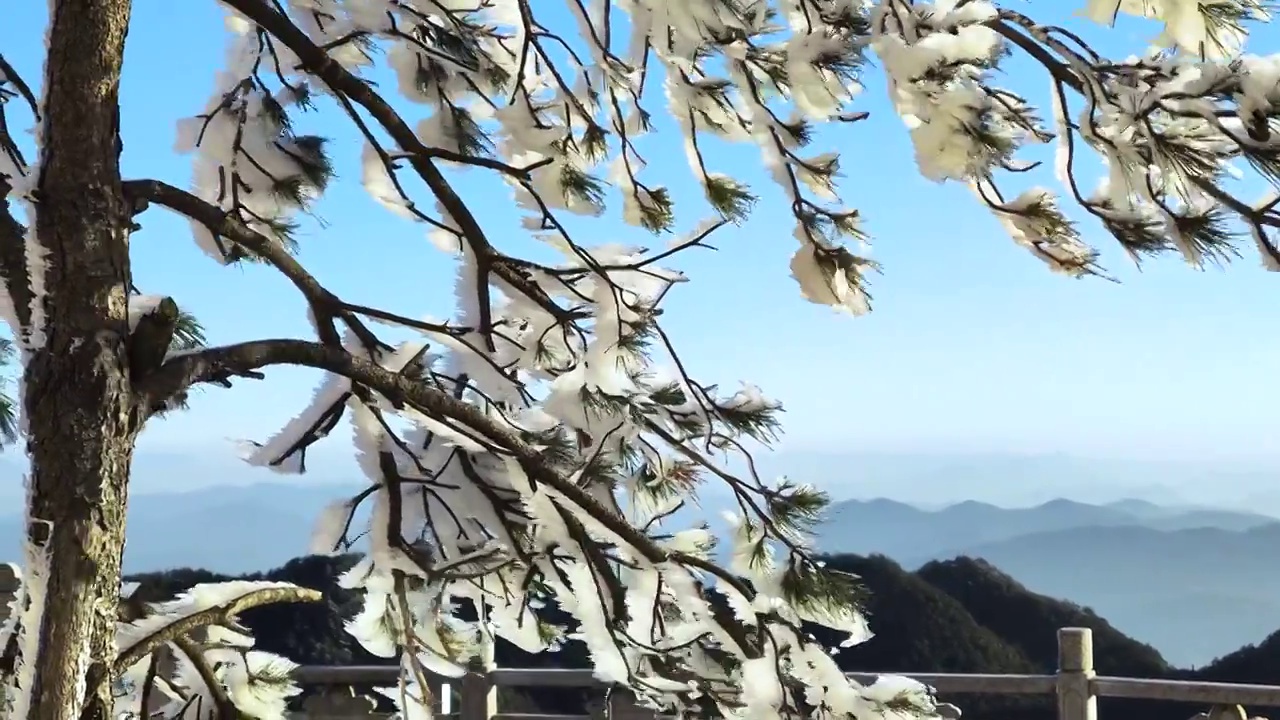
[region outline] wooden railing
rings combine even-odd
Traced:
[[[1280,686],[1095,676],[1091,632],[1088,628],[1063,628],[1058,631],[1059,661],[1056,675],[1006,675],[902,673],[934,688],[943,700],[955,695],[1056,695],[1058,720],[1096,720],[1098,697],[1145,699],[1190,703],[1213,708],[1191,720],[1249,720],[1243,706],[1280,707]],[[471,674],[433,688],[438,698],[437,713],[458,720],[578,720],[584,718],[607,717],[619,720],[654,720],[654,713],[635,704],[633,696],[623,688],[603,688],[588,671],[551,669],[502,669],[485,674]],[[385,666],[302,666],[294,674],[299,685],[316,691],[305,700],[299,720],[336,720],[376,716],[374,701],[357,693],[352,686],[393,686],[397,679],[397,668]],[[531,715],[499,712],[496,688],[596,688],[606,690],[605,701],[586,715]],[[875,673],[853,673],[849,676],[867,684],[875,680]],[[944,716],[958,715],[953,706],[944,706]]]

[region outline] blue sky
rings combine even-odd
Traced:
[[[694,279],[670,298],[667,327],[694,375],[726,384],[752,380],[787,405],[787,448],[907,451],[1064,452],[1081,455],[1261,460],[1274,432],[1272,409],[1280,405],[1280,385],[1270,375],[1280,357],[1280,317],[1273,308],[1280,278],[1267,276],[1252,255],[1225,271],[1195,272],[1174,258],[1147,264],[1140,273],[1090,224],[1084,234],[1104,247],[1104,262],[1122,284],[1057,277],[1013,243],[962,186],[937,186],[918,177],[905,131],[888,104],[874,66],[859,106],[873,114],[869,121],[822,135],[816,145],[842,150],[846,172],[843,197],[864,212],[884,274],[874,279],[875,313],[855,320],[804,302],[788,275],[787,262],[795,247],[785,203],[761,171],[754,146],[716,147],[714,166],[752,183],[763,199],[749,222],[718,236],[719,253],[686,254],[676,265]],[[342,120],[328,110],[298,119],[300,128],[332,137],[340,178],[316,210],[327,226],[308,225],[301,257],[314,274],[347,299],[408,314],[446,316],[451,310],[452,267],[421,229],[389,214],[365,196],[358,180],[360,146]],[[121,103],[126,177],[157,177],[185,187],[189,178],[188,159],[173,154],[174,121],[203,107],[223,52],[221,10],[210,0],[137,0],[128,45]],[[202,318],[214,343],[268,336],[306,336],[303,303],[283,279],[262,268],[220,268],[195,249],[184,221],[151,209],[134,241],[136,282],[147,292],[169,294]],[[145,435],[143,449],[227,453],[226,438],[264,438],[296,412],[318,379],[310,373],[278,370],[265,381],[200,394],[189,413],[155,424]],[[45,3],[22,2],[7,10],[0,49],[33,82],[40,74]],[[534,244],[520,233],[509,194],[470,173],[459,183],[501,246],[516,251]],[[678,199],[699,198],[676,138],[659,134],[648,139],[649,177],[670,184]],[[574,223],[600,240],[659,246],[612,216]],[[1128,26],[1112,32],[1085,29],[1106,50],[1139,51],[1152,29]],[[1038,100],[1047,92],[1046,78],[1014,62],[1006,84]],[[705,216],[699,200],[688,201],[679,216],[683,229]],[[1258,52],[1275,45],[1272,30],[1254,44]]]

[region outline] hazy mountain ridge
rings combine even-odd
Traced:
[[[1169,661],[1181,666],[1198,666],[1280,628],[1280,580],[1274,573],[1274,549],[1280,546],[1280,521],[1258,514],[1199,508],[1164,508],[1138,499],[1095,506],[1061,499],[1030,508],[1008,509],[970,501],[935,510],[923,510],[906,504],[883,500],[838,502],[831,509],[828,521],[818,528],[819,548],[827,552],[881,553],[911,568],[960,556],[985,559],[1035,592],[1068,599],[1093,609],[1131,636],[1158,647]]]
[[[1280,524],[1270,524],[1242,531],[1207,528],[1165,531],[1142,527],[1085,527],[1024,535],[1009,540],[961,549],[957,554],[983,558],[1037,592],[1072,599],[1093,608],[1133,636],[1157,646],[1170,661],[1183,666],[1202,665],[1280,627],[1280,578],[1274,573],[1276,548],[1280,546]]]
[[[323,483],[311,484],[280,482],[210,488],[180,493],[137,493],[130,498],[125,563],[126,573],[181,567],[193,567],[219,573],[244,573],[281,566],[294,558],[308,554],[313,523],[327,504],[358,492],[358,486]],[[0,559],[18,557],[22,523],[19,513],[0,512]]]
[[[826,520],[817,527],[820,548],[830,552],[881,553],[910,566],[940,557],[964,554],[971,548],[1009,540],[1026,535],[1092,527],[1134,527],[1167,532],[1206,528],[1240,532],[1280,522],[1275,518],[1260,514],[1205,508],[1164,508],[1143,500],[1127,499],[1099,506],[1060,498],[1028,508],[1005,508],[971,500],[936,509],[924,509],[902,502],[882,498],[870,500],[847,500],[834,503],[828,510]]]
[[[355,495],[366,486],[362,483],[310,482],[305,475],[292,482],[279,480],[248,485],[228,485],[181,492],[136,493],[131,496],[128,509],[128,529],[124,562],[125,572],[134,573],[188,567],[224,574],[243,574],[279,567],[310,552],[310,539],[316,520],[327,505]],[[672,517],[676,527],[706,522],[714,534],[725,532],[720,510],[730,507],[730,500],[713,492],[703,495],[700,507],[690,506]],[[20,557],[21,515],[16,508],[0,506],[0,561]],[[353,526],[358,531],[367,520],[372,502],[367,500],[358,508]]]
[[[896,486],[903,497],[942,500],[963,488],[978,498],[1009,504],[1055,491],[1072,497],[1014,509],[971,500],[933,510],[885,499],[838,502],[833,509],[834,522],[820,528],[820,548],[834,552],[883,553],[909,566],[967,554],[988,558],[1034,589],[1091,606],[1127,632],[1154,644],[1179,665],[1202,664],[1280,626],[1280,595],[1268,580],[1243,584],[1241,578],[1268,578],[1275,539],[1256,529],[1273,520],[1257,513],[1196,506],[1196,495],[1172,493],[1166,483],[1193,475],[1156,474],[1151,464],[1098,463],[1058,458],[847,456],[791,453],[763,458],[760,471],[767,477],[784,468],[789,476],[847,495]],[[241,463],[230,450],[193,462],[189,455],[140,453],[136,463],[125,568],[130,572],[191,565],[234,575],[277,566],[307,552],[313,521],[324,506],[363,487],[358,471],[340,456],[317,458],[305,477],[284,477]],[[14,457],[0,458],[0,475],[14,478],[0,488],[0,558],[16,558],[21,530],[19,468]],[[680,525],[708,520],[716,534],[722,532],[720,510],[732,507],[711,483],[700,507],[683,512]],[[1256,483],[1222,493],[1223,501],[1261,491]],[[1192,571],[1179,556],[1199,558],[1206,571]],[[188,484],[206,484],[202,490],[171,492]],[[1118,473],[1128,467],[1136,473],[1123,484]],[[838,475],[852,479],[841,485],[829,480]],[[1023,477],[1044,470],[1045,477]],[[1157,477],[1160,484],[1141,484]]]
[[[1181,509],[1202,506],[1280,516],[1280,486],[1274,481],[1280,471],[1275,460],[1210,460],[1198,461],[1090,458],[1058,454],[962,453],[913,454],[882,452],[817,452],[785,450],[756,458],[762,476],[781,475],[829,489],[838,499],[890,498],[919,507],[940,507],[972,500],[1007,508],[1036,506],[1063,497],[1084,503],[1103,506],[1137,497],[1160,508]]]

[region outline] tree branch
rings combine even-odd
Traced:
[[[206,660],[200,647],[187,637],[175,637],[173,643],[187,658],[209,690],[212,696],[217,718],[234,718],[240,716],[236,711],[236,707],[229,697],[225,688],[218,678],[214,670]],[[145,712],[147,706],[144,702],[142,706]]]
[[[591,514],[593,518],[639,551],[651,562],[665,562],[669,553],[554,467],[544,451],[526,442],[507,426],[500,424],[481,409],[434,387],[389,370],[371,361],[357,357],[341,348],[298,339],[269,339],[210,348],[172,358],[137,388],[147,404],[161,403],[193,384],[223,377],[256,372],[268,366],[289,365],[315,368],[344,376],[377,392],[392,402],[406,404],[431,417],[452,419],[463,424],[511,454],[532,480],[546,484]]]
[[[312,308],[321,341],[327,344],[340,345],[340,339],[334,321],[335,310],[342,304],[283,247],[257,232],[231,215],[192,194],[162,181],[146,179],[124,181],[123,186],[126,195],[139,210],[144,206],[139,200],[158,204],[204,225],[213,234],[237,244],[276,268],[301,292]]]
[[[431,159],[439,156],[438,151],[423,144],[414,131],[383,98],[374,91],[367,82],[354,75],[330,57],[328,53],[313,42],[286,16],[259,0],[222,0],[225,4],[235,9],[289,48],[300,60],[304,69],[324,82],[334,92],[349,98],[363,108],[374,118],[405,153],[410,164],[455,222],[481,263],[509,284],[523,293],[557,318],[564,318],[565,312],[548,297],[544,290],[515,267],[505,262],[505,256],[494,248],[472,212]]]
[[[1015,22],[1027,32],[1035,32],[1034,26],[1029,27],[1021,21],[1023,16],[1005,11],[998,19],[989,21],[986,25],[1025,52],[1044,67],[1057,80],[1067,85],[1077,92],[1083,93],[1083,83],[1067,64],[1057,59],[1046,49],[1009,25],[1008,22]]]
[[[274,587],[260,589],[248,592],[227,603],[183,617],[167,625],[120,652],[115,661],[113,671],[116,676],[123,675],[128,669],[163,645],[176,640],[201,627],[230,621],[245,610],[262,605],[290,602],[318,602],[324,598],[321,593],[313,589],[297,587]]]
[[[172,298],[165,297],[155,309],[139,318],[128,342],[129,368],[131,376],[135,381],[158,369],[169,351],[179,318],[180,310]]]

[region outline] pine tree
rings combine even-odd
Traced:
[[[1269,269],[1279,269],[1277,192],[1257,203],[1239,199],[1231,174],[1249,170],[1274,186],[1280,175],[1276,122],[1280,57],[1244,54],[1245,23],[1267,17],[1261,0],[1087,0],[1086,15],[1107,24],[1121,11],[1164,23],[1163,49],[1120,61],[1099,55],[1078,35],[985,0],[547,0],[226,0],[228,58],[205,108],[179,108],[178,147],[193,157],[190,187],[121,175],[119,86],[132,11],[129,0],[51,0],[43,76],[30,83],[0,56],[0,302],[22,369],[17,402],[0,403],[0,434],[22,439],[31,461],[24,585],[0,640],[13,668],[5,683],[5,717],[69,720],[138,716],[149,701],[166,717],[280,717],[293,687],[288,660],[254,650],[234,615],[259,603],[316,601],[317,593],[280,583],[209,583],[160,606],[131,601],[119,578],[131,457],[140,430],[200,387],[263,380],[265,368],[296,365],[326,373],[312,403],[279,434],[247,450],[249,463],[303,473],[308,449],[348,416],[368,490],[334,504],[318,522],[317,550],[345,550],[356,506],[372,505],[368,554],[342,580],[365,597],[350,630],[370,652],[401,658],[402,683],[388,692],[405,717],[424,717],[427,672],[455,675],[483,659],[495,633],[532,652],[580,637],[601,680],[630,687],[644,702],[696,716],[873,718],[935,712],[926,688],[897,679],[866,687],[846,679],[801,623],[823,623],[854,643],[868,637],[855,580],[812,559],[805,539],[827,498],[808,484],[730,473],[726,459],[775,438],[782,406],[752,386],[730,391],[690,377],[662,326],[663,298],[687,278],[668,266],[752,212],[754,189],[715,168],[704,149],[710,141],[752,142],[788,199],[798,245],[790,270],[808,300],[858,315],[870,309],[860,216],[837,196],[840,155],[810,149],[819,125],[855,125],[857,79],[876,58],[927,178],[965,183],[1025,247],[1055,270],[1078,277],[1105,273],[1058,194],[1106,230],[1135,258],[1175,250],[1194,265],[1235,257],[1238,234],[1252,238]],[[299,222],[354,158],[370,195],[457,260],[458,309],[450,321],[424,321],[343,298],[297,259]],[[207,346],[177,298],[140,295],[130,272],[129,234],[164,211],[187,217],[196,243],[215,263],[274,267],[307,302],[315,336]],[[502,181],[526,216],[520,233],[560,253],[555,263],[504,241],[456,181],[463,169]],[[705,482],[726,485],[739,501],[727,568],[715,563],[707,529],[668,527],[670,514],[695,500]],[[640,146],[682,143],[710,218],[701,224],[646,169]],[[679,236],[662,251],[588,241],[566,217],[601,215],[613,198],[637,233]],[[1042,65],[1055,95],[1047,114],[994,81],[1003,59],[1013,53]],[[1058,189],[1005,187],[1035,167],[1021,153],[1034,144],[1056,144]],[[346,120],[363,140],[363,150],[306,131],[318,112]],[[1078,158],[1088,151],[1106,162],[1104,182],[1091,194],[1081,186]],[[662,102],[681,136],[641,142]],[[556,626],[539,609],[553,600],[573,621]],[[457,616],[455,599],[481,609],[479,622]],[[369,80],[381,68],[396,78],[394,89]],[[28,108],[34,141],[15,129]]]

